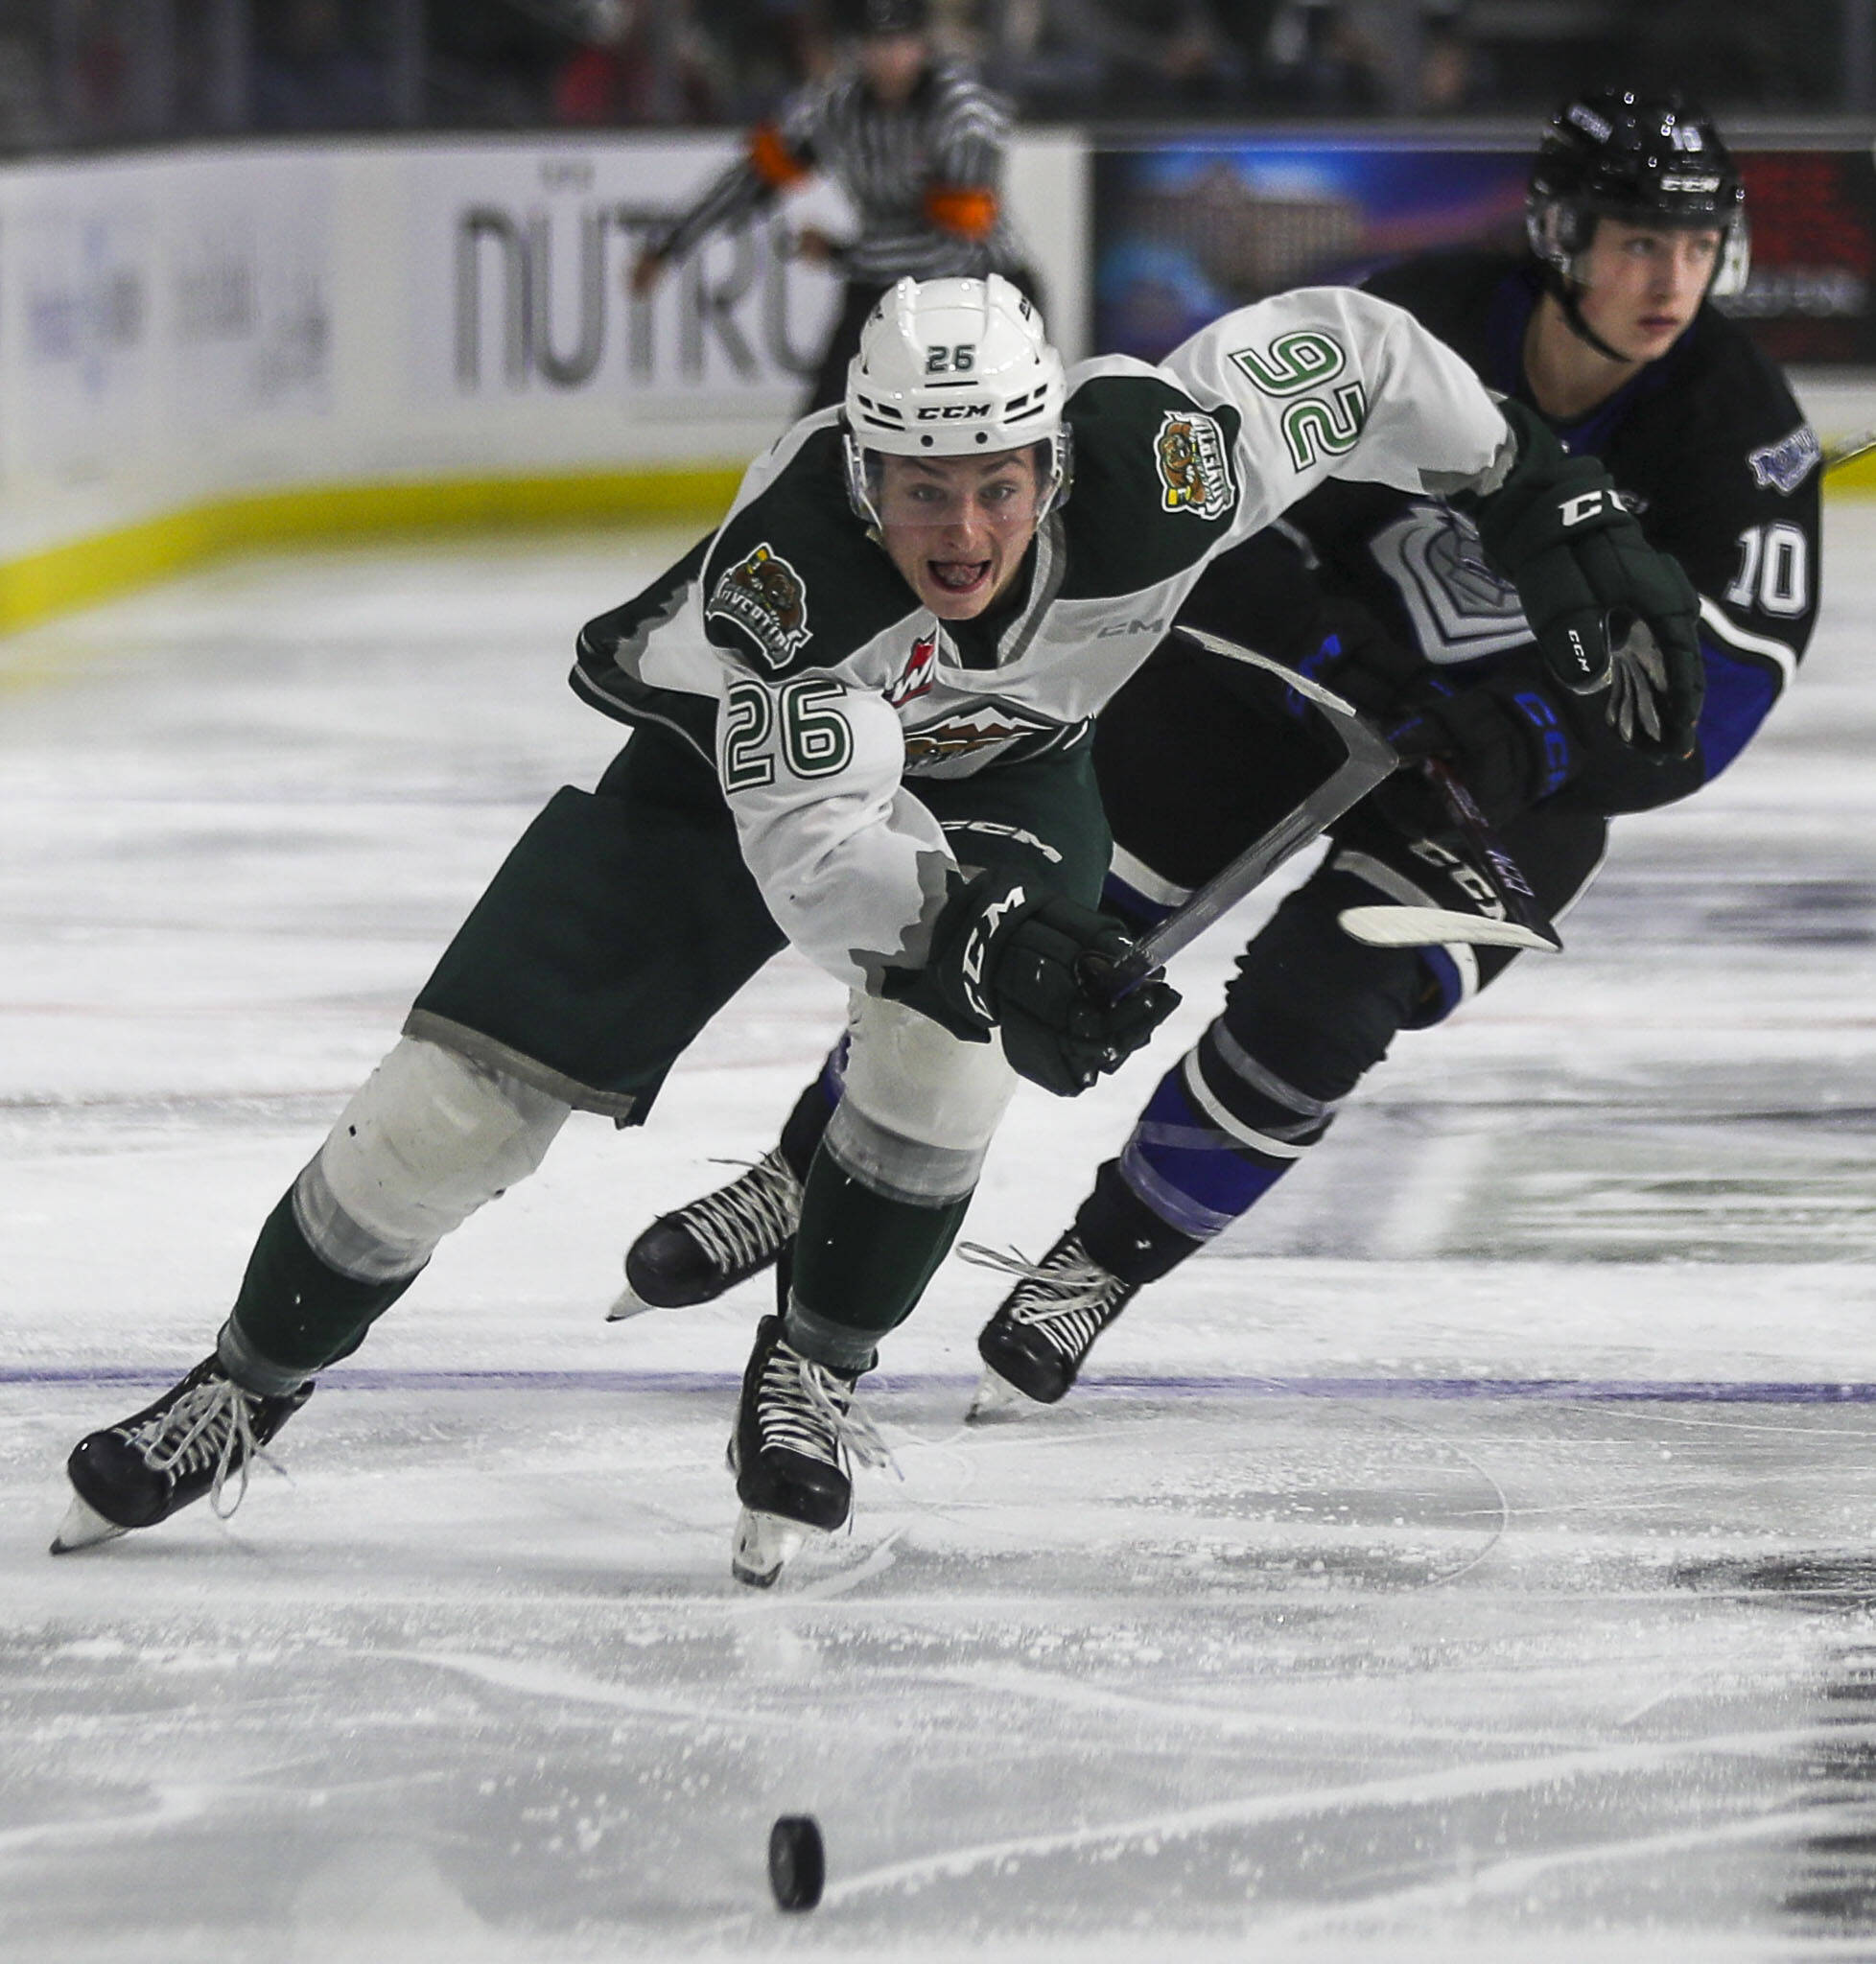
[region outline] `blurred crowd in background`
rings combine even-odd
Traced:
[[[788,89],[828,70],[842,55],[848,0],[0,0],[0,146],[12,152],[226,133],[740,124],[766,113]],[[974,60],[1029,123],[1518,114],[1550,106],[1562,89],[1615,76],[1676,83],[1723,112],[1865,111],[1876,105],[1871,0],[931,0],[933,40]]]

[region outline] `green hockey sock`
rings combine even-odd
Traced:
[[[323,1261],[310,1246],[296,1220],[291,1189],[265,1221],[246,1271],[236,1303],[218,1346],[223,1362],[238,1381],[264,1394],[282,1395],[324,1366],[357,1348],[372,1321],[408,1289],[416,1274],[371,1282],[345,1275]]]
[[[871,1368],[879,1339],[908,1318],[962,1224],[970,1197],[932,1205],[883,1197],[841,1169],[825,1150],[815,1155],[806,1184],[792,1264],[792,1294],[786,1312],[786,1334],[792,1346],[834,1368],[851,1371]]]

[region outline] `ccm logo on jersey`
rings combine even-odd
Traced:
[[[1056,848],[1023,828],[994,820],[941,821],[948,843],[955,833],[972,833],[1011,840],[1033,851],[1055,866],[1064,863],[1064,855]]]
[[[758,651],[777,669],[785,667],[809,638],[805,584],[792,565],[764,543],[719,577],[706,611],[706,619],[723,618],[742,630],[755,643]]]
[[[1168,513],[1190,513],[1212,521],[1233,507],[1237,497],[1230,470],[1228,446],[1216,418],[1199,411],[1166,411],[1156,438],[1156,464],[1162,490],[1162,506]]]

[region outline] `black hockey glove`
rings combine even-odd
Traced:
[[[1395,641],[1367,608],[1351,599],[1325,598],[1317,610],[1311,636],[1313,648],[1291,664],[1303,675],[1341,695],[1376,726],[1384,726],[1398,713],[1401,698],[1429,673],[1423,658]],[[1294,717],[1306,721],[1318,713],[1299,691],[1289,690],[1285,707]]]
[[[1009,1063],[1020,1074],[1059,1095],[1076,1095],[1144,1044],[1180,1000],[1178,994],[1157,976],[1116,1003],[1109,1001],[1099,985],[1101,971],[1128,954],[1133,943],[1112,919],[1066,899],[1033,890],[1020,878],[989,871],[954,892],[937,921],[927,972],[948,1014],[943,1020],[959,1035],[986,1037],[998,1026]]]
[[[1620,736],[1644,754],[1666,758],[1689,756],[1693,748],[1705,682],[1698,637],[1698,596],[1677,562],[1649,545],[1598,459],[1567,456],[1540,417],[1511,400],[1501,406],[1518,439],[1519,455],[1504,485],[1472,506],[1488,557],[1514,583],[1536,641],[1554,677],[1575,695],[1607,694],[1604,713]]]
[[[1431,756],[1445,761],[1464,783],[1489,825],[1500,828],[1568,783],[1582,767],[1583,749],[1559,706],[1541,690],[1482,684],[1425,698],[1410,715],[1386,727],[1386,735],[1408,766]],[[1445,829],[1443,804],[1419,772],[1403,771],[1384,783],[1375,795],[1376,805],[1391,820],[1410,831],[1418,826],[1434,834]]]

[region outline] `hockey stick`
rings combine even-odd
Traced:
[[[1821,462],[1823,473],[1827,475],[1853,460],[1876,449],[1876,427],[1863,431],[1855,435],[1839,439],[1823,447]]]
[[[1102,978],[1102,988],[1112,1000],[1126,995],[1386,779],[1400,763],[1395,749],[1342,696],[1273,659],[1199,628],[1181,625],[1175,631],[1216,656],[1262,668],[1318,706],[1347,751],[1346,759],[1323,783],[1137,942],[1125,958]],[[1428,772],[1506,905],[1508,919],[1498,920],[1412,905],[1384,905],[1344,911],[1339,924],[1355,938],[1378,946],[1414,946],[1462,942],[1556,949],[1561,943],[1516,918],[1516,903],[1499,887],[1502,880],[1529,895],[1528,882],[1494,837],[1462,783],[1442,764],[1436,777],[1429,761]],[[1465,803],[1464,814],[1452,802],[1454,792]]]
[[[1435,942],[1463,942],[1560,952],[1563,946],[1553,924],[1546,918],[1527,878],[1499,840],[1465,784],[1447,763],[1428,756],[1418,766],[1437,794],[1503,911],[1502,920],[1411,906],[1378,905],[1345,909],[1338,924],[1356,940],[1381,947],[1420,946]]]
[[[1179,624],[1174,631],[1212,654],[1264,669],[1313,702],[1323,713],[1345,748],[1345,760],[1313,792],[1186,899],[1158,925],[1135,943],[1132,950],[1102,978],[1103,991],[1115,1000],[1127,994],[1248,895],[1278,867],[1322,834],[1325,829],[1384,781],[1399,763],[1393,747],[1340,695],[1273,659],[1201,629]]]

